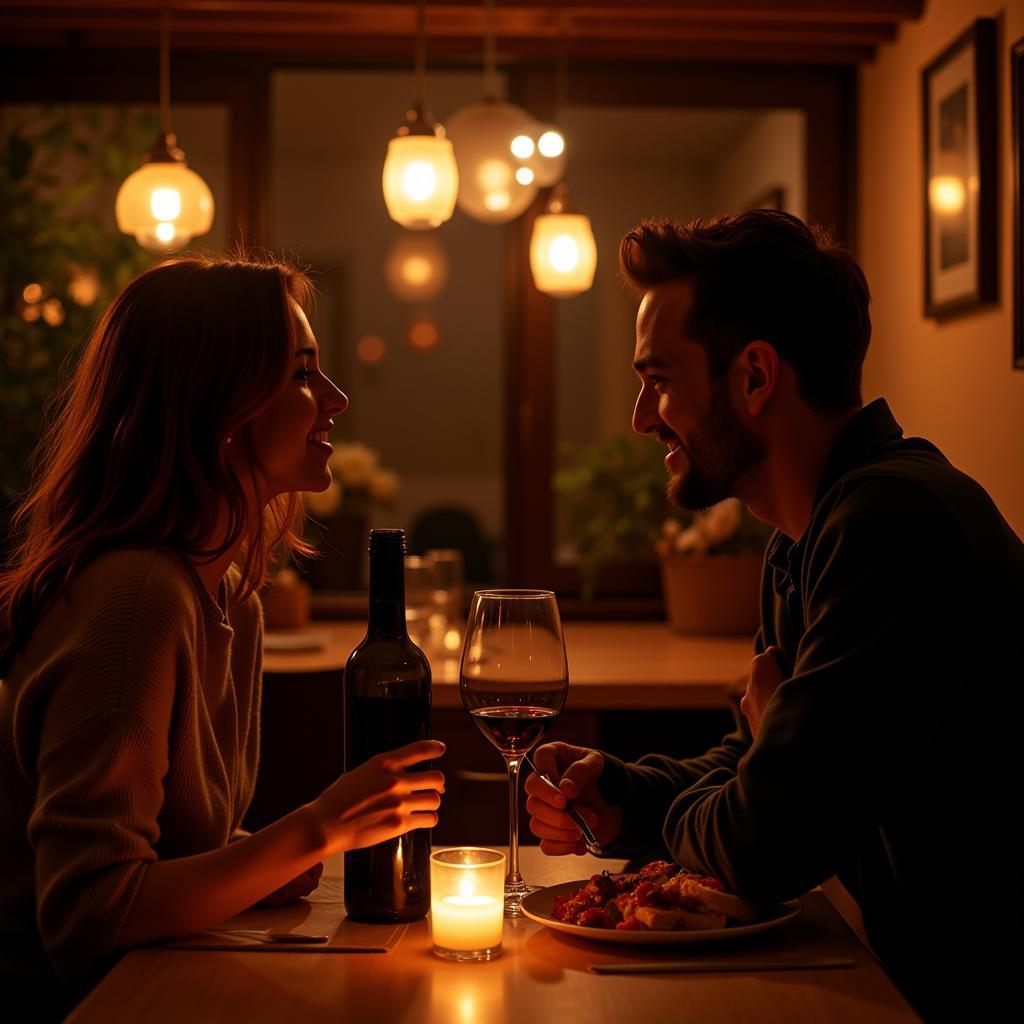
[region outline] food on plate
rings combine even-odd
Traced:
[[[757,908],[734,894],[728,893],[718,879],[697,874],[665,861],[654,861],[636,872],[617,874],[606,872],[593,875],[585,885],[570,895],[557,897],[553,915],[557,920],[580,926],[624,930],[678,930],[695,931],[725,928],[730,920],[749,922],[758,916]]]

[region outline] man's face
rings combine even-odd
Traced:
[[[726,375],[714,382],[710,381],[706,351],[700,344],[685,337],[683,331],[693,299],[691,285],[683,280],[655,286],[644,295],[637,317],[634,367],[642,383],[633,415],[633,428],[638,433],[656,435],[670,450],[664,461],[669,475],[667,489],[670,500],[686,509],[704,509],[730,496],[744,497],[740,492],[745,478],[764,456],[764,444],[744,425],[733,407]]]

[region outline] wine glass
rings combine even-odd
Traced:
[[[539,590],[489,590],[475,592],[467,626],[460,672],[460,691],[464,705],[485,737],[499,750],[506,763],[509,780],[509,858],[504,890],[505,917],[519,917],[521,899],[536,888],[525,884],[518,870],[518,778],[522,759],[556,720],[565,703],[568,687],[568,670],[559,614],[554,592]]]

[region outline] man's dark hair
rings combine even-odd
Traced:
[[[870,338],[869,293],[866,277],[850,253],[818,228],[812,228],[788,213],[763,209],[684,224],[668,220],[645,220],[622,239],[619,252],[620,268],[629,285],[642,292],[664,282],[683,279],[694,282],[694,303],[681,332],[706,348],[712,378],[719,379],[746,344],[758,338],[770,343],[795,371],[802,397],[820,413],[840,412],[861,405],[861,369]]]

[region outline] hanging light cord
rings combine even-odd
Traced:
[[[564,118],[566,108],[568,104],[568,45],[566,25],[566,19],[564,15],[559,20],[559,36],[558,57],[556,70],[555,97],[555,119]]]
[[[162,133],[167,134],[171,132],[170,100],[169,50],[169,12],[166,3],[161,11],[160,42],[160,116]]]
[[[417,107],[422,106],[424,100],[425,56],[426,47],[425,28],[425,0],[417,0],[415,59],[415,98]]]
[[[496,60],[496,52],[493,22],[493,16],[494,0],[484,0],[484,94],[486,99],[498,99],[498,89]]]

